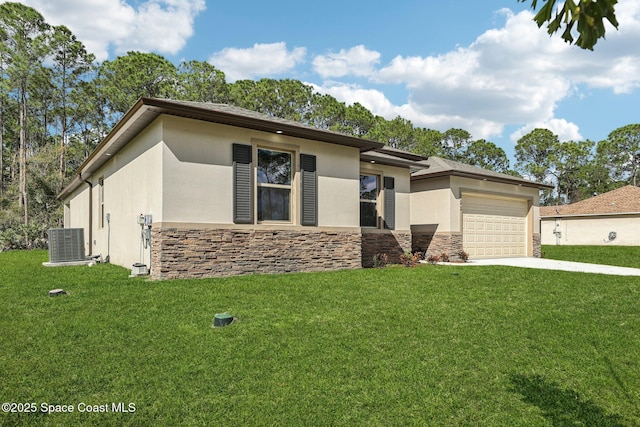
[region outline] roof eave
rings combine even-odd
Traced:
[[[551,189],[555,188],[551,185],[539,183],[522,179],[515,179],[503,178],[487,175],[478,174],[449,170],[440,171],[427,174],[415,175],[411,177],[412,182],[424,179],[447,176],[455,176],[467,178],[476,179],[493,182],[509,184],[533,188],[544,189],[544,188]]]
[[[360,158],[361,162],[368,162],[374,164],[378,164],[398,167],[407,168],[413,171],[427,168],[428,166],[410,160],[406,160],[402,158],[391,158],[383,157],[375,155],[375,152],[365,152],[360,154]]]
[[[594,213],[572,214],[566,214],[540,215],[541,220],[542,219],[569,218],[572,217],[592,217],[615,216],[635,216],[640,215],[640,212],[612,212],[610,213]]]
[[[76,172],[76,176],[57,196],[57,200],[62,200],[77,188],[81,182],[97,169],[103,165],[108,159],[116,153],[143,129],[147,125],[160,114],[143,107],[145,106],[141,98],[123,117],[89,155],[79,167]],[[138,126],[133,126],[136,122]]]
[[[293,137],[313,140],[356,148],[362,153],[385,147],[382,143],[335,132],[289,123],[272,121],[255,117],[248,117],[218,110],[203,109],[193,105],[185,105],[157,98],[140,98],[114,127],[80,166],[76,172],[80,176],[73,179],[57,196],[58,201],[64,199],[80,185],[83,174],[85,178],[106,162],[108,158],[116,153],[152,121],[162,114],[178,116],[260,131],[282,134]]]
[[[166,100],[155,98],[142,98],[141,100],[144,104],[154,108],[158,113],[174,115],[256,130],[266,132],[283,134],[289,136],[315,140],[330,143],[358,148],[363,152],[384,147],[383,143],[373,141],[335,132],[305,126],[291,123],[279,122],[253,117],[247,117],[232,113],[218,110],[212,110],[191,105],[182,105]]]

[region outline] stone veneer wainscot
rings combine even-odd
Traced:
[[[444,253],[448,254],[451,260],[459,259],[458,253],[463,250],[463,241],[461,233],[414,233],[412,237],[412,247],[414,251],[425,251],[425,258],[434,255],[440,255]]]
[[[386,230],[381,230],[377,231],[364,231],[362,235],[362,267],[373,267],[373,259],[376,254],[386,254],[388,258],[388,262],[397,264],[402,262],[400,258],[406,251],[410,251],[412,243],[411,232],[407,232]]]
[[[361,268],[361,236],[360,231],[284,230],[223,229],[209,228],[198,229],[190,228],[153,228],[153,241],[151,273],[152,277],[161,279],[214,277],[261,273],[274,273],[316,271],[325,271]]]

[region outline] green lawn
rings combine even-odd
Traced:
[[[541,247],[545,258],[592,263],[627,267],[640,268],[640,247],[634,246],[559,246],[545,245]]]
[[[640,282],[637,278],[497,267],[426,266],[410,269],[398,267],[329,273],[252,276],[211,280],[150,281],[127,278],[129,271],[115,266],[43,268],[46,252],[0,252],[0,394],[2,402],[35,403],[36,413],[1,413],[1,425],[104,425],[355,426],[459,425],[484,426],[640,426]],[[227,311],[239,319],[226,328],[212,328],[214,314]],[[42,413],[42,404],[73,405],[74,413]],[[136,412],[113,413],[113,405],[133,403]],[[104,413],[78,412],[88,405],[109,409]],[[47,291],[63,287],[69,295],[51,298]]]

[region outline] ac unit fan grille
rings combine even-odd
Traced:
[[[62,262],[83,261],[85,258],[84,243],[84,229],[80,228],[56,228],[54,229],[49,229],[49,262]]]

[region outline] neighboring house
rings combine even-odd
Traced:
[[[630,185],[568,205],[540,207],[542,241],[543,245],[605,245],[640,246],[640,188]]]
[[[393,262],[412,245],[409,217],[410,168],[420,166],[415,162],[425,158],[387,149],[380,143],[311,127],[226,105],[143,98],[138,101],[79,168],[78,175],[58,196],[64,203],[65,227],[85,229],[86,253],[109,258],[112,263],[130,267],[135,263],[150,265],[151,275],[158,278],[215,276],[262,272],[313,271],[354,268],[369,264],[376,252],[385,252]],[[138,225],[139,215],[147,215],[148,225]],[[145,241],[142,231],[151,228],[151,237]]]
[[[437,157],[431,157],[425,162],[429,168],[411,174],[411,225],[414,248],[426,250],[427,256],[445,253],[452,257],[463,250],[472,258],[540,256],[540,233],[538,217],[539,190],[551,186]]]
[[[438,161],[386,147],[381,143],[316,128],[227,105],[143,98],[130,110],[81,165],[75,178],[58,196],[64,203],[65,228],[84,228],[86,253],[129,268],[138,263],[148,265],[154,278],[201,277],[259,273],[347,269],[370,265],[377,253],[387,253],[391,262],[399,262],[401,254],[424,243],[423,235],[431,233],[432,242],[443,236],[471,235],[468,227],[463,229],[459,211],[460,201],[474,203],[486,210],[496,206],[500,217],[511,201],[520,202],[525,220],[525,229],[515,237],[526,239],[525,251],[499,250],[499,255],[536,255],[536,234],[533,208],[537,205],[539,184],[475,168],[469,173],[439,174]],[[473,256],[488,256],[488,252],[476,251]],[[481,204],[489,198],[489,207]],[[412,227],[412,217],[419,221]],[[496,199],[505,203],[494,205]]]

